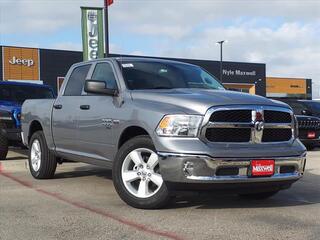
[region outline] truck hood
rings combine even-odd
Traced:
[[[188,114],[195,114],[195,113],[204,115],[209,108],[214,106],[235,105],[263,105],[283,107],[290,108],[287,104],[269,99],[260,96],[243,93],[235,92],[236,91],[218,90],[194,89],[171,89],[169,90],[136,90],[132,91],[131,95],[133,100],[138,100],[150,102],[157,102],[165,104],[169,104],[178,108]]]
[[[0,100],[0,112],[1,110],[3,111],[12,112],[16,110],[17,111],[21,111],[21,104],[17,103],[18,102],[6,101]]]

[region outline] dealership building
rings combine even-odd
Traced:
[[[0,80],[9,81],[25,81],[50,85],[57,92],[70,66],[75,63],[82,61],[83,56],[81,51],[70,51],[32,48],[4,46],[0,46]],[[222,70],[222,82],[226,88],[233,90],[271,97],[294,97],[311,99],[311,79],[266,78],[266,65],[263,63],[226,62],[224,60]],[[170,59],[189,63],[199,65],[218,78],[220,75],[220,61],[185,59],[180,59],[168,58]],[[110,55],[114,57],[119,55]]]

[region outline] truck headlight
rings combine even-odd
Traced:
[[[167,115],[162,118],[162,119],[158,125],[156,132],[159,136],[177,136],[192,137],[196,137],[203,119],[203,117],[198,115]]]

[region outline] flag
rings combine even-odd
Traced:
[[[91,60],[104,57],[104,47],[103,24],[103,8],[81,7],[82,11],[82,29],[83,51],[83,60]]]
[[[105,6],[111,6],[109,5],[113,4],[113,0],[105,0]]]

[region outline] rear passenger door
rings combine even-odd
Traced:
[[[77,129],[77,119],[79,104],[84,83],[89,71],[91,64],[77,66],[73,69],[64,88],[57,98],[55,102],[53,108],[52,119],[53,127],[52,132],[57,152],[68,154],[78,154],[76,145],[77,145],[76,137]]]
[[[114,138],[114,129],[119,124],[119,120],[116,115],[119,115],[120,107],[117,97],[83,92],[77,107],[79,109],[78,116],[78,128],[77,141],[80,145],[78,150],[83,152],[83,155],[100,160],[110,160],[110,155],[114,150],[115,144],[116,142]],[[92,75],[90,79],[95,80],[105,81],[108,89],[118,89],[118,86],[113,65],[107,61],[94,64]]]

